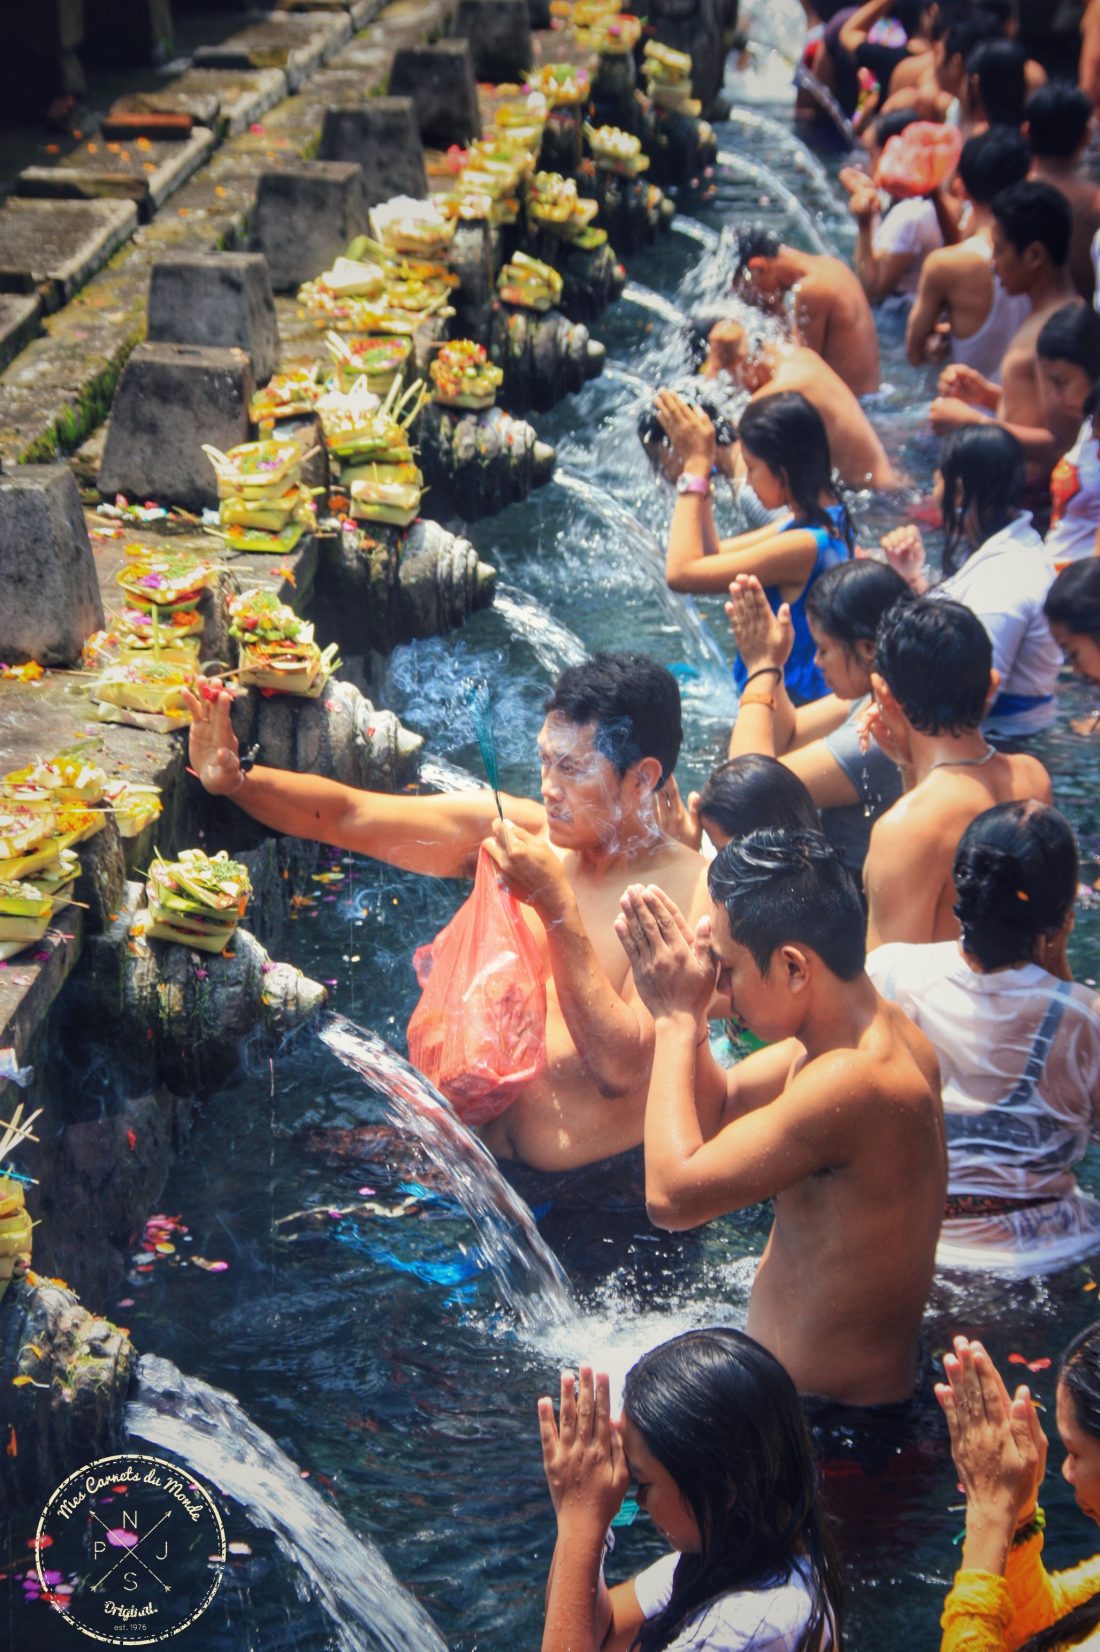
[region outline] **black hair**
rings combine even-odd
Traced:
[[[839,564],[828,570],[811,585],[805,601],[806,613],[821,629],[850,653],[859,641],[874,641],[882,617],[895,603],[913,601],[914,596],[907,582],[891,567],[872,558],[862,558]]]
[[[1048,590],[1043,609],[1047,621],[1065,626],[1071,632],[1100,639],[1100,557],[1089,556],[1071,563],[1058,574]]]
[[[972,521],[976,526],[979,544],[1004,528],[1019,512],[1026,482],[1026,463],[1023,449],[1017,438],[1003,426],[985,421],[959,426],[949,432],[942,444],[939,467],[943,478],[944,572],[951,575],[965,562],[974,548],[967,538],[967,528]]]
[[[1077,302],[1070,302],[1055,311],[1043,325],[1036,340],[1036,354],[1046,360],[1065,360],[1083,369],[1093,382],[1100,376],[1100,315],[1089,305]]]
[[[710,820],[731,838],[743,837],[762,826],[817,830],[821,827],[820,817],[808,789],[793,771],[774,757],[757,754],[743,754],[720,764],[711,772],[700,791],[698,813],[704,821]]]
[[[1002,124],[1018,129],[1023,119],[1027,92],[1025,68],[1027,59],[1024,49],[1014,41],[1002,38],[981,43],[967,56],[966,67],[967,75],[977,80],[978,93],[985,116],[991,125]]]
[[[682,740],[681,700],[677,680],[667,668],[646,654],[602,652],[562,671],[543,707],[546,714],[557,713],[577,725],[596,724],[595,749],[612,763],[621,777],[644,757],[656,757],[662,766],[658,789],[662,787],[675,766]]]
[[[1033,800],[1002,803],[980,813],[965,830],[956,851],[953,874],[957,898],[953,909],[960,923],[962,945],[987,971],[1033,962],[1039,941],[1059,929],[1074,905],[1078,882],[1078,853],[1072,829],[1058,810]]]
[[[714,427],[716,443],[720,446],[730,446],[736,439],[736,427],[717,392],[694,379],[668,386],[692,406],[698,407],[708,415]],[[638,414],[637,431],[641,442],[669,445],[668,438],[658,418],[655,406],[650,402]]]
[[[899,135],[921,118],[912,108],[896,110],[878,117],[873,122],[872,131],[875,144],[881,149],[889,139]]]
[[[836,533],[836,525],[820,502],[822,492],[831,492],[842,506],[840,532],[851,552],[855,542],[850,517],[832,473],[832,464],[826,427],[818,410],[799,392],[782,392],[750,401],[741,416],[737,433],[742,446],[764,462],[785,484],[798,519]]]
[[[918,34],[922,13],[926,8],[927,0],[896,0],[890,9],[890,15],[899,22],[904,29],[910,39]]]
[[[1021,255],[1030,246],[1037,243],[1043,247],[1052,265],[1062,268],[1067,262],[1072,231],[1072,212],[1069,202],[1062,193],[1047,183],[1026,179],[1003,190],[993,200],[992,209],[1003,236]]]
[[[740,275],[746,268],[750,259],[757,257],[772,259],[779,255],[782,245],[781,239],[777,233],[764,223],[757,221],[739,227],[736,234],[736,260],[733,273],[734,277]]]
[[[959,735],[976,731],[983,719],[990,688],[993,658],[991,641],[976,613],[963,605],[944,598],[919,598],[910,603],[896,605],[883,618],[877,635],[875,666],[912,726],[922,733]]]
[[[1058,1384],[1064,1387],[1072,1401],[1075,1424],[1093,1439],[1100,1439],[1100,1321],[1085,1328],[1073,1339],[1063,1354],[1058,1373]],[[1057,1649],[1079,1645],[1100,1623],[1100,1591],[1073,1608],[1056,1621],[1024,1642],[1018,1652],[1053,1652]]]
[[[988,205],[1003,190],[1026,179],[1031,163],[1031,151],[1017,128],[995,126],[982,133],[968,139],[962,149],[958,166],[958,174],[969,196],[977,205]]]
[[[1018,14],[1018,7],[1017,0],[982,0],[982,9],[988,13],[1002,30],[1005,30]]]
[[[776,949],[787,944],[802,944],[815,951],[827,968],[843,980],[853,980],[863,971],[865,960],[865,913],[858,888],[836,850],[822,832],[768,827],[731,841],[720,851],[708,870],[708,890],[713,901],[724,906],[733,940],[748,949],[761,973],[766,975]]]
[[[1028,138],[1034,155],[1039,158],[1071,159],[1086,137],[1092,110],[1091,98],[1075,83],[1065,80],[1052,80],[1032,93],[1025,106],[1025,117],[1028,127]]]
[[[1094,383],[1083,405],[1083,415],[1093,421],[1100,410],[1100,377]]]
[[[773,1355],[744,1333],[724,1326],[688,1331],[645,1354],[628,1372],[623,1389],[623,1414],[674,1481],[702,1536],[701,1552],[678,1558],[669,1603],[641,1626],[633,1645],[641,1652],[663,1652],[710,1603],[733,1591],[746,1591],[790,1575],[800,1564],[809,1572],[810,1616],[797,1644],[799,1652],[820,1652],[841,1642],[842,1583],[820,1498],[818,1475],[798,1398],[792,1379]]]
[[[965,63],[977,47],[984,42],[998,38],[1003,31],[998,21],[988,10],[966,6],[953,11],[949,17],[943,36],[946,60],[960,54]]]

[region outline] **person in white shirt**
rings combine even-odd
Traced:
[[[853,266],[872,304],[891,298],[911,300],[917,290],[921,269],[926,256],[945,244],[938,211],[932,196],[894,197],[873,181],[882,150],[889,139],[900,134],[919,117],[909,109],[876,120],[869,132],[867,169],[845,166],[839,179],[849,192],[849,209],[858,227]]]
[[[640,1652],[828,1652],[840,1639],[840,1576],[819,1500],[817,1476],[795,1386],[782,1365],[751,1337],[730,1327],[688,1331],[645,1354],[626,1375],[621,1419],[612,1419],[608,1376],[587,1366],[562,1373],[559,1419],[549,1396],[538,1401],[539,1430],[547,1481],[557,1521],[557,1539],[548,1580],[542,1652],[638,1648]],[[602,1572],[610,1525],[633,1478],[639,1503],[674,1551],[630,1580],[608,1589]]]
[[[953,869],[962,939],[928,945],[889,943],[871,952],[866,967],[878,990],[904,1010],[932,1042],[940,1062],[949,1159],[948,1197],[937,1257],[938,1265],[1024,1276],[1066,1267],[1100,1251],[1100,1203],[1080,1190],[1073,1170],[1100,1134],[1100,993],[1072,981],[1065,954],[1078,883],[1078,857],[1072,830],[1056,809],[1031,801],[1000,804],[977,816],[961,838]]]
[[[1100,383],[1099,379],[1084,403],[1085,417],[1075,443],[1056,465],[1051,478],[1052,522],[1044,542],[1055,573],[1079,559],[1094,556],[1100,548]]]
[[[960,602],[977,614],[990,638],[1000,686],[981,727],[987,738],[1011,743],[1051,727],[1056,717],[1055,687],[1062,655],[1050,632],[1042,607],[1055,573],[1029,513],[1018,508],[1026,480],[1024,451],[1013,434],[995,423],[957,426],[944,440],[933,498],[942,511],[945,536],[944,579],[931,588],[924,574],[925,550],[918,528],[909,524],[883,537],[882,548],[891,563],[919,592]]]

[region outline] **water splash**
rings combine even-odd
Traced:
[[[754,187],[766,191],[772,200],[781,204],[810,241],[812,251],[838,257],[837,247],[828,235],[824,234],[812,214],[776,173],[769,167],[730,150],[720,150],[717,156],[718,169],[750,183]]]
[[[483,783],[467,770],[443,757],[433,755],[421,760],[418,770],[418,781],[424,786],[438,793],[457,795],[478,793],[483,790]]]
[[[834,181],[821,162],[804,142],[779,121],[758,111],[744,108],[732,108],[718,127],[719,137],[735,143],[740,135],[757,148],[764,147],[773,161],[782,158],[784,169],[798,173],[800,188],[804,185],[814,194],[820,207],[842,218],[847,216],[845,206]],[[671,227],[675,229],[678,221],[674,219]]]
[[[477,1232],[481,1253],[492,1272],[502,1301],[528,1331],[570,1323],[575,1312],[568,1281],[558,1260],[540,1236],[530,1210],[505,1179],[490,1154],[421,1073],[377,1035],[340,1016],[328,1016],[320,1032],[321,1041],[345,1064],[386,1099],[392,1118],[402,1132],[414,1138],[433,1167],[440,1172]]]
[[[851,150],[864,154],[858,135],[849,118],[844,113],[832,92],[825,86],[813,72],[801,64],[795,72],[795,85],[810,95],[833,124],[840,136]]]
[[[688,319],[684,312],[668,299],[640,283],[628,280],[620,295],[623,302],[642,308],[674,326],[685,327],[688,323]]]
[[[697,242],[712,251],[717,248],[720,238],[718,232],[678,212],[671,220],[669,227],[672,232]]]
[[[513,635],[527,643],[541,666],[553,679],[566,667],[579,664],[587,658],[588,650],[572,630],[553,615],[549,609],[534,597],[516,587],[498,583],[494,595],[494,609],[502,616]],[[652,395],[652,388],[646,385],[647,392]]]
[[[518,775],[532,772],[536,734],[542,720],[546,685],[540,673],[520,672],[502,649],[477,648],[460,638],[427,638],[396,648],[390,656],[380,700],[399,714],[405,724],[423,733],[434,755],[452,757],[475,752],[476,737],[468,702],[469,679],[489,679],[493,682],[497,749],[501,764],[511,765]]]
[[[272,1532],[282,1554],[301,1569],[309,1588],[331,1617],[340,1652],[409,1652],[446,1652],[445,1644],[428,1615],[399,1583],[374,1544],[353,1534],[334,1505],[323,1498],[269,1435],[256,1425],[232,1395],[183,1374],[167,1359],[145,1354],[137,1363],[137,1394],[125,1410],[127,1434],[170,1452],[240,1505],[257,1526]]]
[[[600,379],[606,382],[621,383],[637,390],[650,399],[658,386],[639,373],[617,361],[607,361]]]

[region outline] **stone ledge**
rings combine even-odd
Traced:
[[[132,202],[96,201],[43,201],[13,198],[0,207],[0,270],[26,277],[38,288],[45,311],[57,310],[108,261],[113,253],[131,237],[137,225],[137,210]]]

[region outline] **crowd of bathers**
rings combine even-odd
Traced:
[[[1070,943],[1081,875],[1075,832],[1056,806],[1041,737],[1061,719],[1072,675],[1100,685],[1100,193],[1084,159],[1100,83],[1100,0],[1084,8],[1079,73],[1048,73],[1017,40],[1015,5],[879,0],[841,9],[807,1],[807,65],[856,122],[865,153],[842,173],[857,231],[853,263],[800,249],[758,223],[732,226],[727,303],[696,319],[697,374],[658,393],[639,434],[671,490],[666,575],[672,590],[723,600],[736,654],[737,709],[725,757],[697,792],[677,787],[682,710],[676,677],[642,653],[601,653],[560,673],[538,734],[539,799],[476,793],[385,796],[240,760],[226,686],[192,700],[191,767],[203,785],[275,830],[320,840],[435,877],[469,877],[484,854],[533,935],[546,982],[545,1057],[529,1081],[477,1099],[481,1139],[538,1210],[540,1188],[638,1183],[637,1220],[676,1232],[770,1200],[772,1227],[754,1279],[746,1329],[695,1330],[653,1349],[630,1371],[617,1417],[607,1376],[584,1365],[539,1405],[539,1431],[558,1534],[546,1599],[543,1652],[639,1647],[642,1652],[825,1652],[844,1638],[842,1573],[818,1487],[827,1430],[897,1424],[919,1390],[918,1334],[937,1269],[1008,1279],[1046,1276],[1100,1253],[1100,1204],[1077,1184],[1077,1169],[1100,1129],[1100,996],[1073,978]],[[1040,1494],[1048,1443],[1027,1387],[1009,1392],[985,1349],[959,1330],[936,1386],[967,1511],[961,1565],[942,1615],[947,1652],[1100,1646],[1100,1557],[1060,1574],[1046,1570]],[[915,510],[902,463],[876,432],[873,402],[889,347],[936,374],[929,429],[939,448],[933,495]],[[1100,1323],[1073,1340],[1058,1372],[1057,1428],[1080,1509],[1100,1524]],[[673,1552],[630,1581],[605,1583],[611,1522],[631,1484]],[[870,536],[868,499],[897,524]]]

